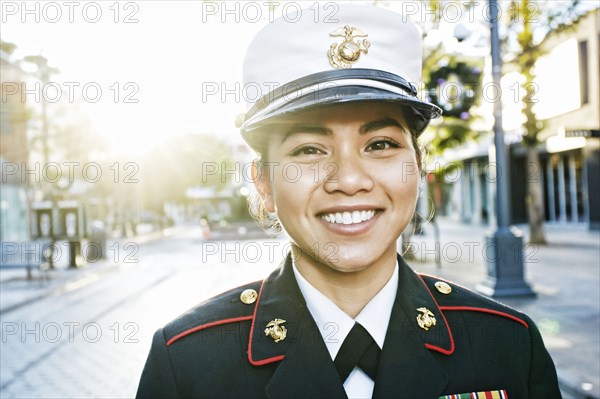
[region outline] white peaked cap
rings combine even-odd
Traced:
[[[411,111],[406,115],[412,128],[419,134],[426,128],[430,120],[439,116],[442,111],[436,106],[421,100],[417,96],[417,88],[421,78],[422,61],[421,36],[415,25],[405,16],[377,6],[350,4],[327,3],[317,8],[295,10],[268,23],[253,39],[247,50],[243,65],[244,88],[248,92],[255,92],[257,96],[247,96],[248,101],[244,121],[241,126],[242,133],[247,141],[251,141],[251,132],[272,122],[274,118],[313,107],[353,101],[377,100],[395,102]]]

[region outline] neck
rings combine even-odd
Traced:
[[[357,271],[339,271],[312,258],[305,256],[297,257],[296,266],[298,270],[306,280],[324,295],[334,302],[344,312],[354,319],[374,296],[382,289],[392,276],[396,263],[396,253],[394,247],[393,256],[385,255],[369,266]]]

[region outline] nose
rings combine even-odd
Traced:
[[[375,185],[371,175],[373,172],[368,169],[363,160],[358,156],[354,156],[348,153],[344,153],[336,157],[331,164],[328,164],[326,168],[328,172],[324,185],[324,189],[329,193],[340,192],[349,196],[354,195],[362,191],[367,192],[371,191]]]

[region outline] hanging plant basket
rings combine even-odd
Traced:
[[[428,100],[442,109],[444,117],[453,117],[465,120],[470,118],[469,110],[478,100],[481,90],[481,81],[482,73],[480,68],[463,62],[458,62],[441,67],[430,73],[430,81],[426,84]]]

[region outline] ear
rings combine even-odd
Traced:
[[[271,213],[275,213],[276,209],[273,198],[272,189],[270,181],[270,177],[268,172],[268,168],[262,168],[259,164],[257,160],[254,160],[251,167],[252,179],[256,189],[263,202],[264,206],[267,211]]]

